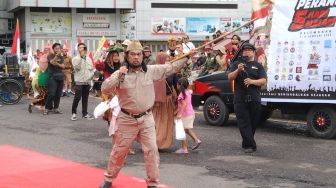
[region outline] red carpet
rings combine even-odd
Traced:
[[[30,151],[8,145],[0,145],[0,188],[98,188],[99,185],[103,178],[103,170],[77,163]],[[145,188],[147,183],[142,179],[133,177],[123,174],[119,174],[118,178],[113,183],[113,188]],[[167,188],[167,186],[161,185],[160,188]]]

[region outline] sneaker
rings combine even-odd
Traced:
[[[71,119],[72,121],[76,121],[77,119],[76,114],[73,113]]]
[[[71,92],[66,92],[66,96],[69,97],[71,96]]]
[[[43,113],[43,115],[48,115],[49,114],[49,110],[47,109],[45,109]]]
[[[245,148],[244,151],[244,153],[254,153],[256,150],[257,149],[251,148]]]
[[[57,108],[58,109],[53,109],[53,113],[56,114],[63,114],[63,112]]]
[[[32,113],[32,106],[34,105],[30,104],[29,104],[28,108],[28,112],[31,113]]]
[[[64,97],[68,95],[66,94],[68,93],[64,92],[62,93],[62,97]]]
[[[88,120],[93,120],[94,119],[91,115],[88,114],[84,116],[82,117],[85,118]]]

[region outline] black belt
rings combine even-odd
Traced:
[[[148,114],[151,110],[151,108],[144,112],[137,114],[133,114],[129,112],[122,108],[121,107],[121,111],[127,115],[128,115],[136,119],[137,119],[143,116]]]

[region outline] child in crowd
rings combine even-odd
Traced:
[[[179,93],[177,101],[178,99],[177,119],[182,119],[183,124],[186,134],[187,134],[194,140],[195,144],[192,148],[192,150],[196,150],[200,145],[201,144],[201,140],[197,138],[196,134],[192,131],[194,119],[195,119],[195,113],[192,106],[191,101],[191,94],[189,90],[188,89],[189,83],[187,79],[183,77],[178,80],[177,87]],[[181,148],[174,152],[180,154],[184,154],[188,153],[188,146],[187,141],[186,139],[181,141]]]

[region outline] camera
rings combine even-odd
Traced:
[[[170,56],[175,57],[175,51],[171,51],[170,54]]]

